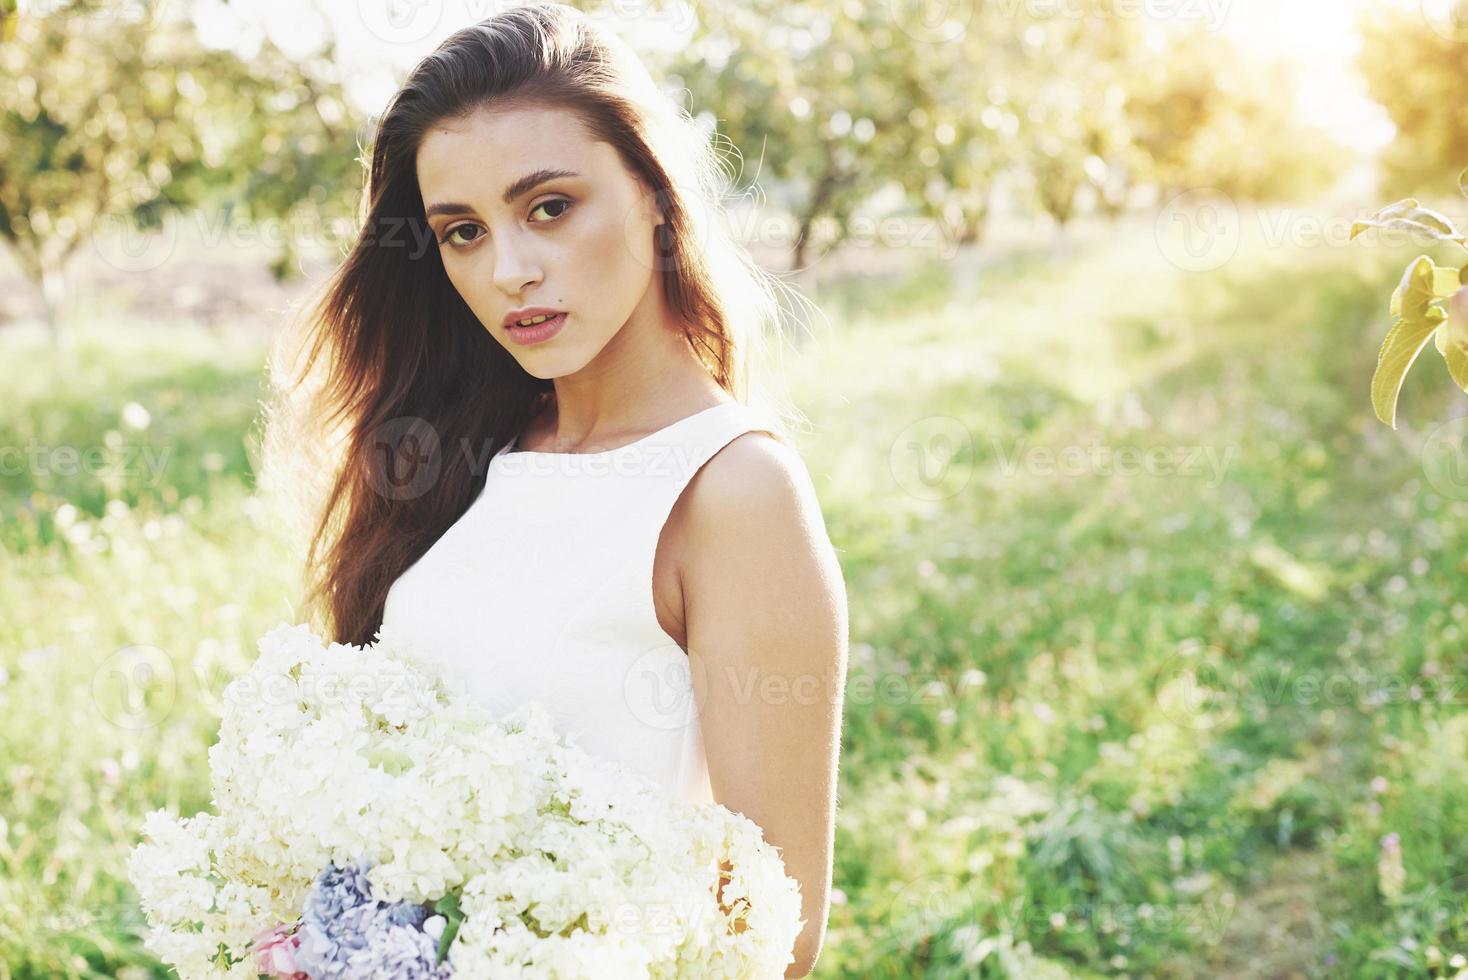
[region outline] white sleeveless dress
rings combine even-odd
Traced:
[[[713,801],[687,653],[659,626],[651,580],[659,535],[678,498],[701,465],[744,431],[776,431],[762,414],[736,401],[727,401],[684,418],[630,445],[596,453],[557,453],[515,450],[515,439],[491,457],[484,489],[459,520],[393,583],[386,600],[382,630],[409,643],[465,680],[469,692],[498,719],[534,698],[549,711],[558,732],[589,752],[641,770],[677,798],[699,803]]]

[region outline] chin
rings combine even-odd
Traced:
[[[573,374],[585,365],[581,363],[569,363],[565,357],[543,358],[529,357],[524,359],[517,359],[526,373],[539,380],[551,380]]]

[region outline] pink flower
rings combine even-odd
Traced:
[[[259,972],[271,978],[283,978],[287,980],[309,980],[309,975],[297,968],[293,951],[301,945],[299,936],[292,934],[298,923],[284,923],[263,930],[253,937],[251,951],[254,956],[255,964]]]

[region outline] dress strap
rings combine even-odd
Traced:
[[[603,463],[608,470],[618,470],[630,480],[600,481],[603,488],[620,487],[635,488],[635,493],[620,499],[618,512],[609,518],[621,526],[604,534],[624,555],[596,601],[586,604],[567,624],[565,635],[599,634],[618,647],[637,655],[658,648],[683,656],[683,651],[658,623],[653,584],[653,573],[659,539],[676,503],[701,467],[735,438],[749,431],[763,431],[784,442],[778,427],[764,413],[732,401],[681,421],[639,444],[611,452]],[[628,453],[616,460],[618,452]]]
[[[638,584],[636,592],[637,608],[655,635],[677,647],[658,622],[653,587],[653,575],[658,543],[674,508],[694,476],[710,459],[736,438],[751,431],[764,432],[784,441],[777,427],[762,413],[738,402],[730,402],[696,420],[694,424],[676,434],[669,447],[673,454],[672,476],[665,482],[657,485],[657,492],[644,525],[647,529],[633,555],[633,574]]]

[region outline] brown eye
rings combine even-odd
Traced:
[[[466,230],[477,230],[475,225],[466,223],[455,226],[447,231],[442,239],[440,239],[440,244],[449,244],[457,246],[461,245],[470,244],[480,236],[477,236],[473,239],[466,240],[462,239],[454,240],[453,237],[456,233]]]
[[[556,214],[552,215],[551,220],[555,220],[562,216],[571,206],[572,202],[570,200],[562,198],[554,198],[543,202],[535,207],[532,211],[532,214],[545,208],[560,206],[559,210]]]

